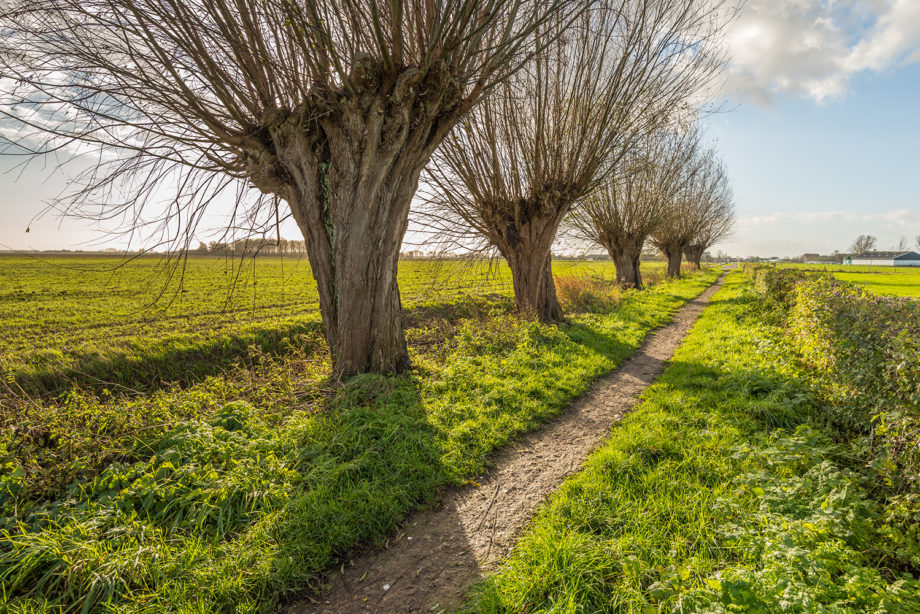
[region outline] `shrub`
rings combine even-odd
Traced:
[[[805,271],[794,269],[779,269],[770,266],[745,264],[745,272],[752,282],[754,290],[760,298],[761,313],[774,323],[776,323],[785,316],[791,306],[795,286],[810,277]]]
[[[839,280],[830,275],[752,265],[745,271],[753,282],[762,316],[786,327],[793,347],[810,372],[822,394],[823,417],[833,427],[841,441],[847,444],[847,456],[853,459],[872,495],[883,504],[880,522],[896,545],[889,554],[892,565],[920,568],[920,415],[920,300],[877,296],[851,283]]]
[[[920,301],[876,296],[852,284],[822,276],[797,287],[789,319],[790,329],[803,358],[824,376],[834,412],[832,417],[840,429],[857,437],[866,437],[865,443],[885,484],[896,492],[915,491],[920,484],[920,456],[917,449],[920,430]]]

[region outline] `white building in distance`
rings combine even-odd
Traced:
[[[911,250],[906,252],[868,252],[865,254],[852,256],[851,261],[851,265],[858,265],[904,267],[920,266],[920,254]]]

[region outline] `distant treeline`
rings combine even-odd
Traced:
[[[305,240],[274,239],[260,238],[247,238],[229,242],[211,241],[207,243],[200,242],[198,248],[189,251],[193,253],[221,255],[246,255],[263,254],[268,255],[297,254],[306,253]]]

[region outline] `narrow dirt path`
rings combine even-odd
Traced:
[[[475,487],[456,489],[446,494],[441,507],[414,514],[384,550],[375,550],[359,555],[328,578],[328,589],[317,599],[310,599],[289,605],[287,614],[320,614],[440,612],[458,606],[467,587],[508,556],[520,532],[542,502],[569,475],[578,470],[589,453],[609,435],[610,427],[637,403],[639,394],[658,377],[707,303],[724,281],[724,276],[676,313],[671,323],[647,337],[642,347],[616,371],[596,381],[590,392],[575,402],[563,415],[494,455],[494,469]]]

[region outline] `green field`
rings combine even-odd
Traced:
[[[433,503],[443,487],[462,484],[483,470],[491,452],[563,411],[571,400],[637,349],[646,335],[718,277],[712,270],[642,291],[622,291],[604,282],[614,271],[605,263],[557,263],[561,279],[579,279],[577,301],[561,296],[571,321],[553,327],[513,315],[501,269],[496,284],[481,262],[454,277],[442,277],[436,263],[406,263],[401,272],[407,299],[407,338],[415,371],[398,377],[359,376],[344,383],[329,381],[329,359],[315,312],[305,309],[310,290],[290,288],[308,273],[303,264],[264,260],[230,303],[225,302],[232,269],[222,260],[194,259],[171,306],[144,311],[163,286],[154,262],[140,261],[113,274],[108,260],[76,259],[70,269],[20,259],[3,261],[4,288],[4,378],[0,391],[0,607],[12,612],[272,612],[289,597],[302,594],[347,549],[383,538],[413,509]],[[261,296],[253,309],[253,286]]]
[[[253,344],[272,351],[284,338],[300,333],[315,335],[320,326],[317,291],[305,258],[262,257],[251,259],[191,256],[187,262],[169,262],[152,256],[125,263],[115,257],[5,257],[0,257],[0,372],[27,392],[60,391],[76,380],[88,386],[102,381],[144,390],[152,381],[183,380],[210,374],[215,366],[228,366]],[[512,296],[510,273],[505,264],[481,261],[402,261],[398,277],[404,306],[411,310],[432,311],[481,307],[483,302],[504,303]],[[605,281],[613,280],[616,271],[610,261],[555,261],[555,274],[585,276]],[[661,263],[643,265],[649,274],[660,276]]]
[[[59,349],[100,342],[106,345],[131,339],[189,333],[196,334],[241,325],[272,324],[295,317],[316,317],[319,297],[305,257],[260,257],[253,259],[191,256],[187,262],[169,262],[158,257],[141,258],[125,263],[114,257],[22,257],[0,256],[0,301],[4,306],[0,353],[18,353],[41,349]],[[511,296],[510,272],[504,263],[481,261],[404,261],[400,263],[399,282],[404,307],[411,308],[426,304],[446,303],[479,295]],[[555,261],[555,274],[588,274],[611,280],[616,272],[611,262]],[[658,263],[644,265],[650,269],[661,268]]]
[[[876,294],[882,295],[908,297],[920,297],[920,267],[891,267],[843,265],[782,265],[786,267],[792,267],[801,270],[832,273],[836,278],[857,284]]]

